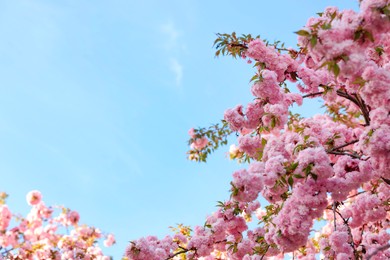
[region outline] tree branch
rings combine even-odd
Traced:
[[[358,142],[360,140],[354,140],[352,141],[339,146],[333,148],[330,150],[338,150],[347,146]]]
[[[331,151],[326,151],[327,153],[337,155],[345,155],[353,157],[351,158],[361,159],[361,156],[358,155],[353,153],[349,153],[342,151],[337,151],[329,150]]]
[[[261,256],[260,260],[264,260],[263,259],[265,256],[270,246],[271,245],[268,245],[266,250],[264,254]]]
[[[356,94],[351,95],[341,90],[337,90],[337,95],[345,98],[349,100],[359,107],[362,113],[366,123],[365,127],[366,126],[370,125],[369,112],[367,108],[367,107],[362,99]]]
[[[390,179],[388,179],[381,177],[381,178],[386,184],[390,185]]]
[[[355,93],[356,94],[353,94],[360,105],[359,107],[360,107],[363,114],[364,120],[365,118],[366,125],[367,127],[370,123],[369,112],[367,107],[364,101],[359,95]]]
[[[325,92],[314,92],[316,93],[312,93],[305,95],[301,96],[304,98],[315,96],[323,94]]]
[[[348,223],[348,219],[345,219],[337,209],[336,210],[335,212],[340,216],[341,220],[342,219],[348,230],[348,235],[350,236],[351,242],[349,243],[352,248],[354,252],[355,259],[358,259],[358,256],[359,254],[356,249],[355,246],[353,239],[352,232],[350,227]]]
[[[171,256],[165,259],[166,260],[173,259],[174,257],[184,253],[186,253],[192,249],[187,249],[179,246],[180,250],[181,248],[182,250],[177,252]]]
[[[367,257],[367,260],[369,260],[374,256],[381,251],[384,251],[390,248],[390,244],[385,244],[387,245],[384,245],[378,248],[371,254]]]

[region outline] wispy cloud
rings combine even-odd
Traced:
[[[175,77],[175,80],[176,86],[180,86],[181,84],[182,79],[183,75],[183,68],[182,66],[177,59],[173,58],[171,58],[170,63],[170,70],[174,73]]]
[[[180,35],[179,31],[178,31],[172,21],[167,23],[163,24],[160,29],[161,33],[165,36],[165,42],[164,46],[167,50],[171,50],[177,48],[178,46],[178,39]]]
[[[173,74],[176,87],[180,87],[182,82],[183,76],[183,68],[182,64],[178,58],[177,58],[183,49],[183,47],[180,42],[180,36],[181,36],[180,32],[172,21],[170,21],[161,25],[160,30],[163,36],[163,46],[169,56],[169,69]]]

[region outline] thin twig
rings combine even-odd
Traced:
[[[334,221],[334,231],[337,231],[336,215],[336,211],[337,207],[336,202],[333,202],[333,207]]]
[[[390,185],[390,179],[387,179],[383,177],[381,177],[382,180],[389,185]]]
[[[351,153],[349,153],[342,151],[327,151],[327,153],[331,154],[340,155],[345,155],[353,157],[351,158],[361,159],[361,156]]]
[[[353,94],[353,96],[341,90],[337,90],[337,95],[338,95],[345,98],[349,100],[359,107],[362,113],[366,123],[365,127],[366,125],[367,127],[370,123],[369,114],[367,107],[364,102],[357,94]]]
[[[192,249],[187,249],[183,247],[179,246],[180,249],[182,249],[182,251],[179,251],[174,254],[171,256],[165,259],[166,260],[172,259],[176,256],[181,254],[186,253]]]
[[[336,210],[335,212],[338,214],[343,221],[346,226],[348,230],[348,234],[351,240],[351,242],[349,243],[352,248],[354,252],[354,254],[357,260],[358,253],[355,247],[355,245],[353,241],[353,238],[351,229],[348,223],[348,219],[346,219],[342,216],[340,212]]]
[[[268,245],[266,250],[264,254],[261,256],[260,260],[264,260],[263,259],[265,256],[270,246],[271,245]]]
[[[349,199],[355,197],[361,194],[366,193],[366,191],[360,191],[362,192],[358,192],[357,194],[352,195],[346,198]]]
[[[355,93],[356,94],[353,94],[360,105],[359,107],[361,108],[363,114],[364,120],[365,118],[366,125],[367,127],[370,123],[369,112],[367,107],[364,101],[359,95]]]
[[[239,47],[244,49],[248,49],[249,48],[245,45],[243,44],[231,43],[227,45],[230,47]]]
[[[325,92],[314,92],[316,93],[312,93],[305,95],[301,96],[304,98],[315,96],[323,94]]]
[[[354,140],[352,141],[339,146],[333,148],[330,150],[337,150],[343,148],[347,146],[358,142],[360,140]]]
[[[378,248],[371,254],[367,257],[367,260],[369,260],[375,255],[381,251],[382,251],[386,250],[390,248],[390,244],[385,244],[387,245],[384,245]]]

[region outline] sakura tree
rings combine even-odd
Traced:
[[[245,60],[255,65],[256,73],[252,79],[251,92],[255,100],[245,105],[238,105],[225,111],[223,122],[209,128],[191,129],[189,159],[203,162],[211,152],[228,142],[228,136],[232,133],[237,133],[237,144],[230,147],[230,157],[247,164],[247,168],[234,172],[231,184],[231,195],[228,200],[219,202],[219,208],[207,218],[204,225],[192,228],[180,225],[174,229],[175,234],[161,239],[151,236],[130,242],[125,254],[128,259],[282,259],[288,254],[294,259],[390,259],[390,126],[390,0],[361,0],[359,12],[348,10],[341,11],[334,7],[329,7],[317,16],[309,19],[305,27],[298,31],[298,49],[286,48],[281,43],[271,43],[251,35],[219,34],[215,42],[217,50],[216,55],[228,55]],[[292,104],[304,105],[306,99],[320,98],[327,112],[307,119],[291,112]],[[248,223],[253,217],[259,220],[255,228],[248,228]],[[268,202],[262,206],[258,200],[259,194]]]
[[[80,217],[78,213],[62,206],[50,207],[46,206],[42,200],[42,196],[40,192],[35,190],[28,193],[26,197],[28,204],[32,207],[29,213],[25,217],[11,213],[10,209],[6,204],[6,199],[8,195],[4,192],[0,193],[0,260],[4,259],[11,260],[40,260],[44,259],[63,260],[76,260],[80,259],[93,260],[110,260],[110,256],[105,256],[97,243],[101,239],[105,238],[103,244],[108,247],[115,243],[115,237],[111,234],[103,234],[99,229],[85,225],[80,225],[79,222]]]

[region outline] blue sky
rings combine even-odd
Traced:
[[[285,42],[287,46],[295,47],[295,31],[299,30],[310,16],[330,5],[336,5],[342,8],[356,8],[356,1],[287,1],[240,1],[150,0],[139,1],[125,0],[97,1],[74,0],[57,1],[39,0],[1,0],[0,5],[0,102],[0,190],[11,194],[8,202],[12,210],[25,214],[28,210],[24,194],[33,189],[41,190],[47,204],[60,204],[79,211],[82,223],[94,225],[117,236],[117,245],[105,251],[119,260],[128,241],[147,235],[162,236],[169,233],[168,227],[180,223],[191,225],[203,224],[205,217],[215,209],[216,201],[227,199],[231,173],[242,166],[228,160],[225,155],[228,147],[214,154],[206,165],[186,161],[187,130],[192,127],[207,126],[222,119],[225,109],[251,100],[249,80],[254,70],[243,61],[226,58],[215,59],[212,45],[216,33],[230,32],[259,34],[271,41],[278,39]],[[301,110],[306,116],[319,109],[320,104],[315,101]]]

